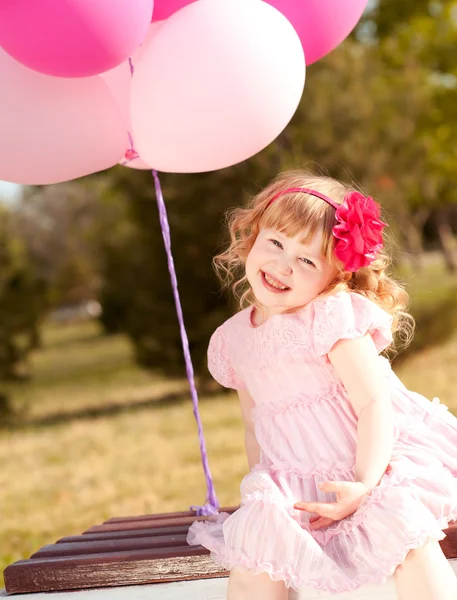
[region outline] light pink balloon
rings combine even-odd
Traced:
[[[299,38],[288,20],[276,10],[261,0],[198,0],[177,12],[164,22],[150,41],[132,79],[131,114],[134,138],[141,157],[156,169],[171,172],[205,172],[226,167],[244,160],[260,151],[275,139],[293,116],[302,95],[305,76],[305,62]]]
[[[104,81],[121,111],[123,121],[127,129],[129,129],[130,117],[130,87],[132,76],[129,63],[130,62],[126,61],[124,63],[100,75],[100,78]]]
[[[155,0],[154,7],[153,17],[153,21],[157,21],[166,19],[174,13],[185,6],[196,0]]]
[[[135,141],[133,137],[130,119],[130,90],[132,77],[132,73],[138,63],[141,59],[148,44],[161,22],[154,22],[150,26],[147,34],[141,45],[135,52],[130,59],[100,76],[106,84],[118,105],[121,111],[125,125],[126,130],[129,131],[129,143],[121,160],[120,164],[129,168],[151,170],[151,166],[144,162],[135,150]]]
[[[56,78],[40,74],[25,67],[0,50],[0,180],[32,185],[56,183],[73,179],[111,167],[119,161],[127,144],[127,133],[119,110],[104,82],[98,76],[82,79],[68,79]]]
[[[283,13],[290,21],[299,35],[304,49],[306,64],[309,65],[321,58],[341,43],[355,27],[367,5],[368,0],[264,0]]]
[[[18,61],[32,69],[45,74],[64,77],[85,77],[101,73],[114,67],[128,58],[140,44],[147,32],[153,10],[153,0],[6,0],[1,0],[0,5],[0,46]]]

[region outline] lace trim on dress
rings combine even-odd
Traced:
[[[222,331],[219,327],[211,338],[208,350],[208,369],[214,379],[224,387],[234,389],[242,389],[244,385],[232,366],[230,357],[225,345]]]
[[[320,356],[327,354],[340,339],[354,339],[362,337],[367,333],[371,334],[379,354],[393,342],[392,329],[392,316],[374,303],[358,293],[341,292],[334,295],[325,297],[315,303],[313,327],[314,331],[314,345],[316,353]]]

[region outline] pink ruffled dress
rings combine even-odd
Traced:
[[[318,484],[327,480],[354,480],[357,439],[357,418],[341,380],[326,356],[337,340],[357,338],[370,332],[380,353],[392,342],[390,315],[358,293],[340,292],[330,296],[318,297],[299,312],[273,315],[258,328],[251,325],[251,307],[236,314],[214,332],[208,351],[210,373],[223,386],[236,389],[247,388],[255,403],[254,418],[256,436],[261,449],[260,461],[241,482],[241,507],[231,515],[223,513],[212,521],[195,522],[190,529],[187,542],[207,547],[217,563],[228,569],[240,566],[257,573],[267,572],[273,580],[282,580],[293,589],[308,587],[333,593],[354,590],[365,584],[382,584],[403,560],[410,549],[420,547],[428,537],[440,541],[449,522],[457,519],[457,419],[436,399],[432,402],[405,387],[393,372],[387,359],[380,356],[379,361],[389,385],[395,416],[395,440],[389,467],[378,485],[364,499],[354,514],[325,528],[313,531],[309,529],[309,514],[292,508],[297,500],[333,502],[337,495],[318,490]]]

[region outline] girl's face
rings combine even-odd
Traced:
[[[288,237],[284,234],[272,229],[262,229],[259,233],[246,261],[246,275],[257,301],[262,305],[267,317],[273,314],[306,305],[324,290],[337,275],[337,269],[327,261],[321,252],[322,244],[322,231],[318,230],[309,243],[302,243],[303,235],[299,234],[294,237]]]

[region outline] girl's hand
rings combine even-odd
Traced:
[[[337,496],[336,502],[327,503],[323,502],[297,502],[294,506],[295,509],[302,510],[313,513],[318,513],[310,518],[310,529],[315,530],[325,527],[354,513],[357,509],[363,497],[369,493],[370,489],[362,482],[341,481],[330,481],[322,483],[318,486],[321,491],[332,492],[336,492]]]

